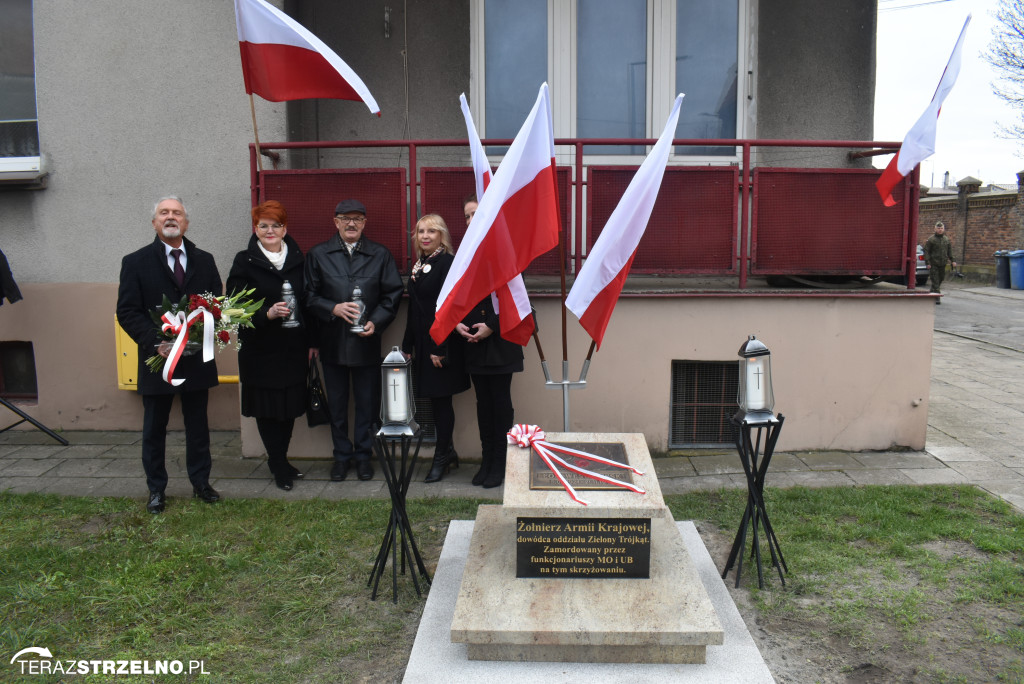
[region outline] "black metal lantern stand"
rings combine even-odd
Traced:
[[[411,379],[411,365],[396,346],[382,363],[382,405],[381,410],[382,426],[374,439],[374,450],[380,463],[392,502],[388,524],[367,587],[372,586],[371,600],[376,600],[379,584],[390,556],[392,565],[393,601],[397,604],[399,562],[403,576],[408,564],[417,596],[422,596],[419,578],[429,587],[431,580],[414,539],[412,528],[406,512],[406,497],[422,442],[423,433],[413,419],[414,402]]]
[[[773,413],[774,403],[770,367],[770,353],[765,345],[751,336],[740,349],[739,402],[740,410],[730,420],[747,482],[747,503],[722,576],[724,580],[738,560],[735,587],[739,586],[743,563],[742,552],[745,545],[748,527],[752,530],[751,553],[756,562],[759,588],[764,587],[759,530],[763,530],[773,565],[777,570],[784,588],[785,582],[783,571],[788,572],[780,547],[765,506],[763,493],[766,474],[785,418]]]

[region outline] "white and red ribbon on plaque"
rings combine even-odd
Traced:
[[[589,502],[579,497],[576,491],[569,483],[555,465],[556,463],[567,469],[584,476],[593,479],[641,494],[646,494],[645,490],[630,483],[624,482],[571,464],[558,455],[559,453],[630,471],[638,475],[643,475],[643,472],[627,464],[545,441],[546,434],[538,425],[515,424],[507,434],[508,443],[533,449],[553,473],[573,500],[582,505],[589,505]]]
[[[185,379],[174,379],[173,374],[177,364],[184,352],[190,329],[197,319],[202,315],[203,331],[203,361],[208,362],[214,359],[214,332],[215,323],[212,313],[201,306],[187,316],[183,311],[175,314],[164,313],[162,318],[164,322],[161,329],[177,335],[163,368],[162,375],[163,379],[174,386],[180,386]]]

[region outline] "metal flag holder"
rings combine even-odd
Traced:
[[[381,466],[390,495],[392,505],[388,523],[367,587],[372,587],[371,599],[376,600],[379,583],[383,576],[390,554],[392,569],[393,603],[398,603],[398,585],[399,563],[401,564],[401,574],[405,575],[407,563],[418,598],[422,596],[417,573],[428,587],[431,580],[414,539],[412,528],[406,510],[406,498],[423,437],[423,431],[418,428],[414,434],[387,435],[383,427],[374,440],[374,448]]]
[[[777,417],[773,415],[751,417],[741,412],[730,418],[747,482],[747,503],[722,576],[724,580],[734,565],[738,561],[734,586],[739,587],[743,564],[743,549],[745,545],[748,526],[752,527],[751,553],[756,561],[759,588],[764,589],[764,584],[759,536],[759,527],[763,529],[773,566],[777,569],[783,588],[785,584],[783,572],[789,572],[765,506],[763,493],[766,474],[785,418],[781,414]],[[764,452],[760,453],[761,449],[762,431],[764,431]],[[754,429],[757,437],[752,439]]]
[[[563,398],[563,432],[570,432],[570,390],[579,390],[586,389],[586,378],[596,344],[592,342],[587,356],[583,363],[578,381],[571,381],[569,373],[569,360],[563,357],[561,381],[552,381],[548,364],[544,356],[539,339],[534,332],[534,338],[540,359],[547,389],[556,389],[561,390]],[[567,357],[567,353],[562,356]]]

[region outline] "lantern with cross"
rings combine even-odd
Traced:
[[[411,360],[405,358],[399,347],[395,346],[382,363],[381,437],[397,437],[403,435],[413,435],[419,429],[414,420],[415,405],[411,375]]]
[[[770,350],[752,334],[739,350],[738,402],[742,419],[748,423],[771,421],[774,417],[774,400],[771,377]]]

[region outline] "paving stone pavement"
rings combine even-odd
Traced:
[[[933,338],[931,391],[925,451],[848,452],[824,451],[775,454],[766,480],[767,487],[971,483],[1024,510],[1024,352],[999,344],[936,330]],[[70,431],[62,434],[70,443],[65,447],[43,433],[24,426],[0,434],[0,490],[91,496],[124,496],[143,500],[146,492],[140,454],[141,431]],[[211,483],[224,497],[243,498],[311,499],[387,498],[387,488],[378,467],[374,480],[363,482],[352,477],[341,483],[329,482],[329,460],[295,460],[306,476],[288,493],[275,487],[263,459],[242,459],[239,431],[223,431],[210,434],[214,459]],[[736,451],[720,449],[654,459],[664,493],[745,487],[745,477]],[[477,464],[467,462],[438,483],[422,484],[426,462],[419,465],[409,492],[409,498],[448,497],[501,498],[502,488],[486,490],[470,484]],[[171,500],[192,495],[185,473],[183,432],[170,432],[168,437],[167,464],[171,478],[166,492]],[[971,294],[1003,298],[1012,306],[1024,305],[1024,291],[971,287]],[[949,292],[946,297],[957,297],[960,290]]]

